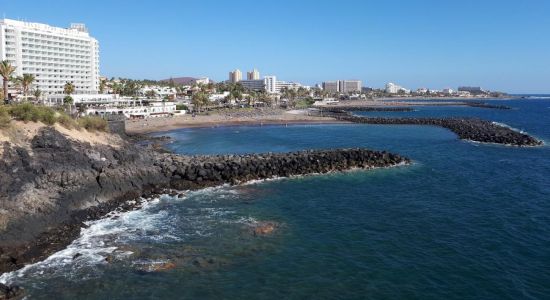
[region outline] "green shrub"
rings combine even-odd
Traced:
[[[186,105],[182,104],[177,104],[176,106],[176,110],[188,110],[188,107]]]
[[[68,129],[78,128],[80,127],[78,123],[75,120],[65,113],[61,112],[58,112],[57,121],[59,124]]]
[[[46,107],[37,107],[38,120],[44,123],[44,124],[51,125],[55,124],[56,120],[56,114],[54,110],[50,108]]]
[[[23,103],[21,104],[11,105],[10,113],[14,119],[26,122],[31,121],[35,118],[36,115],[35,106],[29,103]]]
[[[0,128],[7,127],[10,122],[11,118],[9,114],[9,110],[4,105],[0,105]]]
[[[311,106],[315,102],[312,97],[307,97],[302,99],[301,99],[297,101],[295,107],[298,108],[306,108]]]
[[[26,122],[30,121],[37,122],[42,122],[48,125],[53,125],[56,120],[55,115],[55,111],[49,107],[39,106],[34,105],[30,103],[22,103],[20,104],[12,105],[10,111],[11,116],[15,119]]]
[[[82,127],[89,131],[100,131],[107,132],[108,130],[108,122],[104,119],[100,117],[94,116],[88,116],[78,119],[78,124]]]

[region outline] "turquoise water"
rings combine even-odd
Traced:
[[[223,187],[188,193],[182,198],[164,196],[147,204],[143,209],[92,222],[73,245],[42,262],[19,272],[4,275],[0,279],[22,285],[32,299],[325,299],[550,299],[550,147],[522,148],[461,142],[451,131],[436,127],[416,126],[350,125],[247,126],[176,130],[168,133],[175,140],[168,145],[175,152],[189,154],[272,152],[343,147],[364,147],[395,152],[413,158],[414,165],[389,169],[293,178],[254,183],[237,187]],[[498,101],[515,109],[509,111],[459,107],[422,107],[407,113],[367,113],[392,116],[475,116],[503,123],[550,142],[550,100]],[[254,228],[263,222],[276,224],[274,231],[267,235],[253,234]],[[173,264],[169,270],[151,272],[151,265]],[[71,259],[77,253],[83,254],[77,259]]]

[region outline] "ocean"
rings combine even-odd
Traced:
[[[545,141],[545,146],[520,148],[460,141],[452,132],[439,127],[353,124],[225,127],[184,129],[161,133],[173,138],[167,148],[182,154],[212,154],[292,151],[296,150],[363,147],[394,152],[412,159],[414,164],[394,168],[275,179],[236,186],[223,186],[185,193],[183,197],[163,196],[148,202],[139,210],[114,214],[90,224],[73,244],[44,261],[1,276],[0,281],[18,284],[27,291],[30,299],[550,299],[550,103],[549,99],[531,99],[490,102],[511,106],[511,111],[468,107],[417,107],[411,112],[354,112],[361,115],[390,116],[470,116],[495,121],[528,133]],[[260,224],[272,224],[274,231],[255,235],[254,228]]]

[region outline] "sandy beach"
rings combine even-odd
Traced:
[[[253,111],[240,111],[218,112],[207,115],[198,115],[194,117],[190,114],[164,118],[153,118],[137,120],[126,120],[126,131],[130,134],[143,134],[155,132],[165,131],[182,128],[203,127],[231,126],[246,125],[275,125],[298,124],[313,124],[336,123],[348,123],[346,122],[337,120],[333,118],[313,116],[309,116],[305,111],[298,111],[270,110],[266,111],[257,110]]]
[[[131,134],[143,134],[170,130],[182,128],[201,127],[232,126],[242,125],[305,124],[344,123],[346,122],[327,117],[312,116],[308,115],[307,110],[289,110],[265,108],[259,108],[257,109],[229,109],[216,111],[206,114],[199,114],[194,117],[190,114],[179,116],[129,120],[126,121],[126,131]],[[392,98],[387,99],[367,100],[354,100],[342,101],[335,105],[330,105],[326,107],[393,107],[416,106],[465,106],[464,102],[459,99],[453,98],[454,101],[439,101],[435,100],[419,101],[402,101],[405,100],[417,100],[413,98],[406,99]]]

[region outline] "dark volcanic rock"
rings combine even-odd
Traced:
[[[375,112],[409,112],[414,111],[414,109],[410,107],[393,107],[387,106],[389,107],[371,106],[336,106],[332,107],[323,107],[319,109],[326,112],[338,112],[343,110],[348,111],[354,111]]]
[[[365,169],[392,166],[409,160],[391,153],[357,149],[324,150],[242,155],[194,156],[181,156],[169,153],[162,153],[128,143],[117,148],[105,146],[93,146],[69,140],[54,129],[46,127],[30,142],[30,149],[19,148],[7,143],[2,144],[2,158],[0,165],[0,272],[10,271],[42,259],[54,252],[62,249],[79,235],[85,221],[97,219],[116,209],[127,210],[140,207],[141,201],[127,201],[161,193],[178,194],[170,189],[180,190],[195,189],[227,183],[233,184],[258,179],[347,170],[351,168]]]
[[[486,143],[492,143],[519,146],[534,146],[541,145],[542,142],[526,134],[518,132],[507,127],[496,124],[485,120],[474,118],[416,118],[410,117],[396,118],[374,117],[367,117],[357,116],[343,110],[333,110],[331,116],[337,119],[357,123],[372,124],[395,125],[427,125],[444,127],[455,133],[462,139]]]
[[[21,299],[24,295],[24,290],[20,288],[17,286],[8,286],[4,284],[0,283],[0,299]]]
[[[498,109],[507,110],[512,109],[511,107],[503,105],[498,105],[488,104],[483,102],[471,101],[466,101],[468,102],[464,102],[464,103],[466,106],[482,108],[494,109]]]

